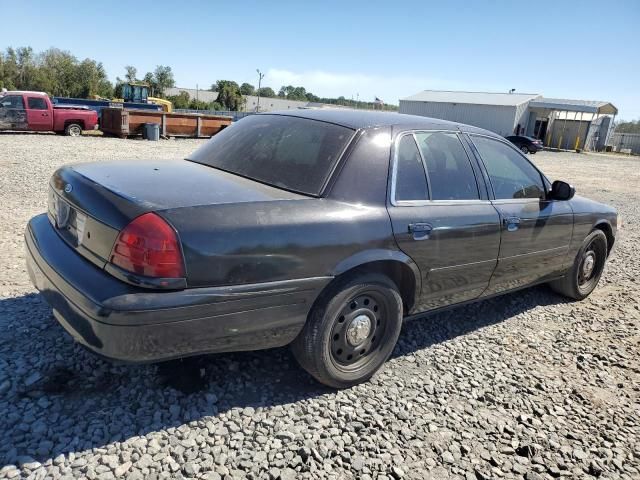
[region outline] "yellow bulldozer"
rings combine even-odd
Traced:
[[[161,107],[164,112],[171,113],[173,110],[172,102],[168,100],[156,97],[152,97],[148,96],[149,90],[149,84],[142,82],[131,82],[122,85],[122,98],[115,98],[109,101],[115,102],[128,103],[138,103],[155,104]],[[94,95],[93,98],[97,100],[105,100],[100,97]]]

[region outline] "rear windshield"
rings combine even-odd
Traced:
[[[312,195],[318,195],[333,169],[342,152],[355,131],[345,127],[318,121],[290,116],[262,114],[246,117],[223,130],[187,158],[190,160],[289,190]]]

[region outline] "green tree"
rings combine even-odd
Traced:
[[[87,58],[78,65],[76,73],[77,78],[78,90],[77,95],[81,97],[90,97],[96,95],[105,98],[111,98],[113,95],[113,85],[108,81],[107,76],[102,63]]]
[[[18,81],[18,69],[17,56],[15,50],[10,47],[7,50],[6,55],[4,61],[4,77],[3,81],[5,88],[10,89],[16,89]]]
[[[133,83],[137,81],[137,70],[138,69],[133,66],[128,65],[124,67],[125,69],[125,78],[126,82],[131,83]]]
[[[239,86],[235,81],[223,80],[218,80],[215,85],[216,90],[218,93],[217,101],[225,109],[235,111],[240,110],[244,103],[244,100]]]
[[[308,93],[304,87],[296,87],[290,85],[286,86],[282,86],[278,92],[278,96],[289,100],[302,101],[310,101],[310,97],[315,99],[319,98],[309,92]]]
[[[290,85],[288,86],[282,86],[279,91],[277,95],[282,98],[286,98],[291,91],[292,91],[294,87]]]
[[[39,57],[39,75],[35,75],[28,89],[41,90],[46,91],[54,95],[70,97],[84,96],[79,81],[80,76],[79,71],[79,64],[77,58],[68,52],[60,50],[56,48],[50,48],[42,53]]]
[[[180,91],[178,95],[172,96],[167,96],[167,100],[171,101],[174,107],[178,109],[185,109],[189,108],[190,101],[190,97],[187,91]]]
[[[190,102],[188,108],[194,110],[208,110],[209,105],[208,104],[208,103],[201,100],[198,100],[194,98]]]
[[[43,91],[56,96],[86,97],[92,95],[111,96],[113,87],[107,76],[102,64],[91,59],[86,59],[80,63],[71,53],[54,48],[49,49],[40,53],[36,53],[29,47],[21,47],[16,49],[9,48],[4,52],[0,52],[0,84],[4,88]]]
[[[255,93],[255,88],[254,86],[250,84],[245,82],[240,87],[240,92],[244,95],[254,95]]]
[[[275,92],[272,88],[268,87],[261,87],[259,91],[259,95],[262,97],[272,98],[276,97],[276,93]]]
[[[173,73],[171,67],[167,66],[158,65],[154,71],[153,75],[154,87],[154,95],[163,96],[165,89],[175,87],[175,81]]]
[[[154,75],[152,72],[147,72],[144,77],[143,76],[142,82],[147,84],[149,87],[149,95],[151,96],[155,96],[155,93],[158,89]]]
[[[35,55],[31,47],[21,47],[17,49],[16,53],[18,72],[17,82],[25,88],[28,86],[34,85],[38,79],[38,75]]]
[[[632,121],[626,121],[622,120],[615,124],[615,133],[640,133],[640,120]]]
[[[307,101],[312,102],[320,102],[320,98],[312,93],[311,92],[307,92],[306,97]]]

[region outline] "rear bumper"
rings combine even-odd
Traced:
[[[302,328],[312,304],[331,277],[320,277],[247,285],[185,289],[180,291],[152,291],[132,286],[120,281],[78,255],[59,237],[44,214],[35,217],[29,222],[25,234],[28,272],[33,283],[52,307],[56,319],[77,341],[101,356],[121,361],[137,363],[152,362],[206,353],[261,349],[286,345],[294,339]]]

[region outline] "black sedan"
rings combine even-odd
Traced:
[[[507,136],[506,139],[508,140],[518,147],[524,154],[531,153],[533,154],[539,151],[544,149],[543,142],[539,139],[532,137],[521,135]]]
[[[78,342],[104,357],[129,362],[154,362],[198,354],[269,348],[290,344],[299,363],[319,381],[337,388],[358,384],[373,375],[391,354],[405,317],[470,302],[543,282],[572,299],[584,299],[596,287],[615,239],[617,216],[613,208],[575,195],[573,187],[562,181],[551,182],[505,139],[482,129],[427,118],[380,112],[303,110],[247,117],[219,133],[186,160],[89,163],[63,167],[54,173],[49,185],[48,212],[32,218],[25,232],[29,277],[52,307],[57,320]]]

